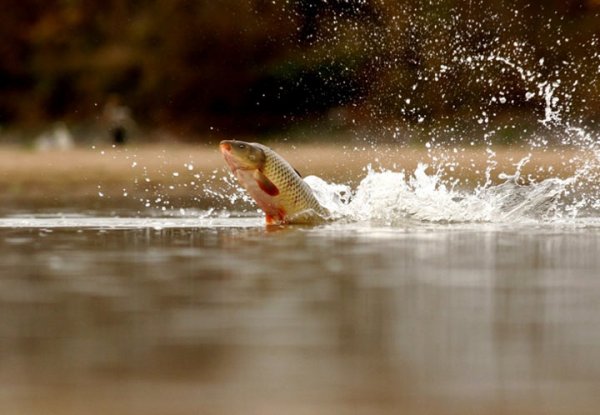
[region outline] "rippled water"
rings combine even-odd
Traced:
[[[438,224],[409,221],[390,226],[367,223],[332,223],[317,227],[264,227],[262,218],[105,218],[86,215],[29,217],[22,215],[0,220],[0,412],[8,414],[174,414],[445,413],[498,413],[593,414],[600,402],[600,222],[585,219],[572,224]]]

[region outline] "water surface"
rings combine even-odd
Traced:
[[[595,414],[600,403],[600,224],[583,220],[569,224],[435,224],[409,221],[392,227],[374,223],[334,223],[316,227],[264,227],[261,218],[105,218],[94,216],[15,216],[0,220],[0,412],[31,414],[224,414],[489,413]]]

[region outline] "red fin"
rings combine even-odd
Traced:
[[[279,190],[259,169],[254,172],[254,178],[261,189],[266,193],[271,196],[276,196],[280,193]]]
[[[285,216],[286,214],[284,209],[278,209],[277,215],[271,215],[267,214],[266,217],[266,224],[268,225],[281,224],[285,222]]]

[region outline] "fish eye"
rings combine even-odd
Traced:
[[[246,147],[245,144],[240,144],[237,146],[241,149],[244,149]]]

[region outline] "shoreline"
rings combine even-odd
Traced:
[[[165,189],[171,198],[202,198],[202,189],[209,187],[217,192],[226,187],[223,179],[226,175],[225,165],[216,146],[159,144],[139,146],[39,152],[11,147],[0,147],[0,200],[17,206],[22,201],[43,199],[49,202],[71,201],[79,199],[99,199],[99,192],[110,198],[126,193],[132,198],[145,197]],[[445,179],[460,179],[474,185],[485,177],[485,171],[488,166],[488,155],[485,148],[478,147],[442,152],[428,152],[424,149],[398,147],[383,145],[377,147],[336,144],[298,145],[284,143],[271,146],[305,176],[316,175],[326,180],[355,186],[366,174],[366,166],[371,165],[373,169],[383,168],[412,173],[420,163],[431,165],[436,161],[454,161],[453,167],[447,169]],[[550,177],[569,178],[575,171],[576,165],[568,161],[584,153],[575,149],[550,148],[546,151],[500,147],[495,149],[497,165],[492,172],[492,180],[499,183],[498,173],[513,174],[519,161],[531,153],[531,161],[522,168],[522,176],[534,175],[539,179]]]

